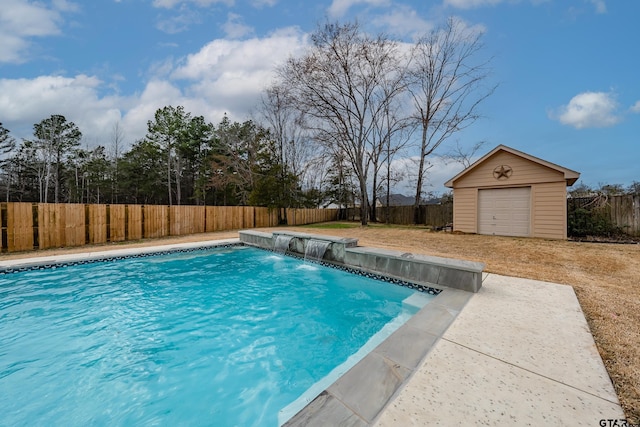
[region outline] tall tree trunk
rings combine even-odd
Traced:
[[[54,184],[54,203],[59,203],[59,194],[60,168],[60,164],[59,159],[56,163],[55,179]]]
[[[51,166],[49,161],[46,166],[45,176],[44,181],[44,189],[43,193],[44,197],[42,198],[45,199],[40,201],[46,203],[48,202],[48,192],[50,179],[51,171]]]
[[[422,133],[422,139],[420,159],[417,178],[416,191],[414,202],[414,223],[415,225],[419,224],[420,220],[420,210],[419,208],[421,199],[423,183],[423,179],[425,163],[425,150],[427,142],[427,126],[423,124]]]
[[[167,179],[168,199],[168,203],[170,207],[172,204],[171,183],[171,163],[170,159],[171,159],[170,151],[167,160]]]
[[[373,222],[377,222],[377,212],[376,208],[377,194],[377,180],[378,176],[377,169],[377,165],[374,165],[373,183],[372,196],[371,211],[371,215],[370,220]]]
[[[181,164],[181,160],[179,155],[177,155],[176,158],[176,169],[175,173],[176,179],[175,178],[176,186],[176,203],[177,205],[181,205],[181,177],[180,175],[182,166]]]
[[[390,221],[390,180],[391,176],[390,167],[390,153],[388,148],[387,153],[387,175],[386,180],[387,178],[386,195],[386,201],[385,222],[388,224]]]
[[[365,226],[368,225],[368,210],[369,208],[368,203],[368,199],[366,182],[365,178],[361,173],[360,182],[360,195],[361,201],[360,199],[361,204],[360,209],[361,221],[361,225]]]

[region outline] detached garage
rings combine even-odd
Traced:
[[[453,189],[454,211],[453,216],[453,229],[464,232],[493,235],[566,239],[567,235],[566,187],[574,184],[579,177],[579,173],[506,146],[500,145],[450,180],[444,184]]]

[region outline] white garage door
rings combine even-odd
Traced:
[[[495,189],[478,190],[478,230],[479,234],[483,234],[509,236],[530,236],[530,199],[531,187],[519,188]]]

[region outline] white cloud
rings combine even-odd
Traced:
[[[144,90],[141,94],[130,100],[132,105],[127,110],[122,119],[122,126],[131,142],[141,139],[146,135],[147,127],[147,121],[152,120],[157,109],[170,105],[177,106],[186,104],[185,100],[180,90],[167,81],[155,79],[147,83]]]
[[[307,44],[306,35],[295,28],[288,28],[277,31],[265,38],[254,38],[242,41],[218,39],[209,43],[198,52],[187,57],[184,61],[170,76],[175,80],[185,80],[188,84],[184,92],[190,96],[203,99],[211,111],[226,112],[240,120],[248,118],[248,112],[257,105],[257,101],[262,90],[272,82],[276,66],[301,49]],[[222,115],[218,115],[210,120],[219,121]]]
[[[182,65],[174,71],[171,78],[180,79],[210,81],[219,80],[225,75],[237,73],[245,73],[249,75],[266,71],[272,72],[277,64],[287,59],[291,55],[303,48],[307,43],[305,35],[296,28],[286,28],[273,33],[265,38],[254,38],[242,41],[219,39],[213,41],[204,46],[200,51],[187,57]]]
[[[244,23],[242,18],[240,15],[233,13],[228,13],[227,21],[223,25],[222,27],[226,34],[228,38],[237,39],[253,34],[254,32],[253,28],[245,24]]]
[[[639,99],[630,109],[631,111],[635,113],[640,113],[640,101]]]
[[[388,31],[394,34],[402,36],[411,35],[421,35],[427,33],[433,29],[434,27],[433,23],[425,20],[412,8],[404,6],[399,6],[391,12],[379,16],[373,20],[374,24],[380,27],[384,27]]]
[[[99,91],[103,84],[100,80],[92,76],[78,75],[74,77],[43,76],[32,79],[0,79],[0,116],[17,138],[30,138],[32,134],[32,125],[54,114],[61,114],[78,125],[85,136],[90,140],[94,140],[103,136],[106,129],[120,119],[120,105],[124,102],[121,98],[110,96],[99,97]]]
[[[181,106],[194,115],[201,115],[213,123],[218,123],[226,112],[232,120],[242,121],[250,118],[250,112],[257,104],[262,90],[272,82],[276,65],[282,62],[307,44],[306,35],[296,28],[289,28],[275,32],[267,37],[244,40],[215,40],[177,64],[175,60],[168,59],[158,63],[150,69],[153,76],[141,92],[129,96],[103,95],[110,90],[110,85],[93,76],[79,75],[73,77],[43,76],[31,79],[0,79],[0,117],[4,126],[18,139],[32,137],[33,125],[53,114],[61,114],[78,125],[89,145],[109,145],[113,125],[120,121],[129,143],[144,137],[146,133],[147,121],[152,119],[156,110],[168,105]]]
[[[444,0],[444,4],[450,6],[461,9],[469,9],[476,8],[484,6],[493,6],[503,2],[505,0]]]
[[[108,146],[110,142],[111,129],[116,122],[120,122],[129,143],[141,138],[146,134],[148,120],[152,119],[156,110],[167,105],[184,105],[186,110],[203,115],[207,110],[208,106],[197,98],[190,98],[183,95],[181,90],[168,81],[154,79],[147,83],[142,93],[126,97],[99,94],[105,84],[96,77],[84,75],[78,75],[74,77],[42,76],[32,79],[0,79],[0,115],[3,119],[3,124],[17,138],[32,138],[34,124],[54,114],[60,114],[76,124],[82,130],[84,143],[90,146],[103,145]]]
[[[602,14],[607,12],[607,8],[606,4],[604,0],[589,0],[595,7],[597,13]]]
[[[194,11],[191,11],[186,8],[176,15],[159,21],[156,25],[157,29],[168,34],[176,34],[188,30],[192,24],[200,22],[200,15]]]
[[[40,3],[31,3],[26,0],[4,0],[0,10],[0,52],[0,62],[17,63],[27,62],[28,49],[31,45],[30,39],[34,37],[58,36],[61,32],[59,26],[62,20],[60,13],[56,10],[48,8]]]
[[[331,5],[329,6],[328,11],[329,15],[334,18],[338,18],[342,17],[347,13],[350,8],[359,4],[363,4],[373,6],[384,6],[389,4],[389,0],[333,0]]]
[[[186,4],[194,4],[200,7],[207,7],[213,4],[220,3],[224,4],[228,6],[232,6],[236,2],[233,0],[154,0],[152,4],[155,7],[170,9],[177,5]]]
[[[570,101],[568,105],[560,107],[557,113],[551,113],[550,118],[559,120],[563,124],[571,126],[578,129],[589,128],[595,128],[612,126],[620,122],[621,118],[617,113],[618,107],[615,97],[612,93],[598,92],[584,92],[573,97]]]
[[[259,8],[265,7],[265,6],[269,7],[273,7],[277,4],[278,0],[253,0],[251,3],[254,7]]]
[[[487,6],[495,6],[501,3],[519,3],[526,0],[444,0],[444,6],[450,6],[455,8],[464,9],[470,9],[482,7]],[[535,6],[552,1],[553,0],[529,0],[529,2]],[[603,2],[603,0],[586,0],[594,3],[599,3]]]
[[[80,9],[80,5],[67,0],[52,0],[52,4],[54,8],[60,11],[67,12],[78,12]]]
[[[499,4],[508,2],[511,3],[517,3],[523,0],[444,0],[444,5],[460,9],[470,9],[488,6],[494,6]],[[584,1],[592,4],[595,8],[597,13],[601,14],[607,12],[607,8],[605,0],[584,0]],[[533,5],[537,5],[551,0],[529,0]]]

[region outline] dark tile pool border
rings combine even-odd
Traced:
[[[0,268],[0,275],[4,275],[22,272],[38,270],[53,269],[65,267],[106,262],[113,262],[121,260],[130,259],[141,258],[160,255],[166,255],[176,253],[184,253],[239,246],[247,246],[239,242],[237,243],[228,243],[212,246],[201,246],[189,248],[175,248],[153,252],[145,252],[137,254],[117,255],[108,256],[108,252],[102,256],[95,258],[66,261],[56,261],[44,263],[13,267],[8,267]]]
[[[109,256],[107,252],[102,256],[94,258],[65,261],[57,261],[21,266],[0,268],[0,275],[4,275],[30,271],[61,268],[64,267],[82,265],[105,262],[114,262],[120,260],[141,258],[176,253],[186,253],[198,251],[202,251],[241,246],[275,253],[302,260],[305,258],[293,253],[284,253],[248,245],[241,242],[236,243],[226,243],[218,245],[200,246],[185,248],[175,248],[153,252],[147,252],[135,254],[117,255]],[[394,284],[420,291],[432,295],[437,295],[442,290],[421,284],[390,277],[357,269],[352,267],[315,260],[306,259],[305,261],[340,270],[346,272],[380,281]]]
[[[398,285],[432,295],[437,295],[443,290],[427,285],[409,281],[387,276],[381,274],[363,270],[341,264],[334,263],[311,259],[305,259],[305,257],[296,253],[290,252],[285,253],[277,251],[261,248],[251,245],[247,245],[247,246],[302,260],[308,262],[343,271],[349,273],[369,278],[380,281]]]

